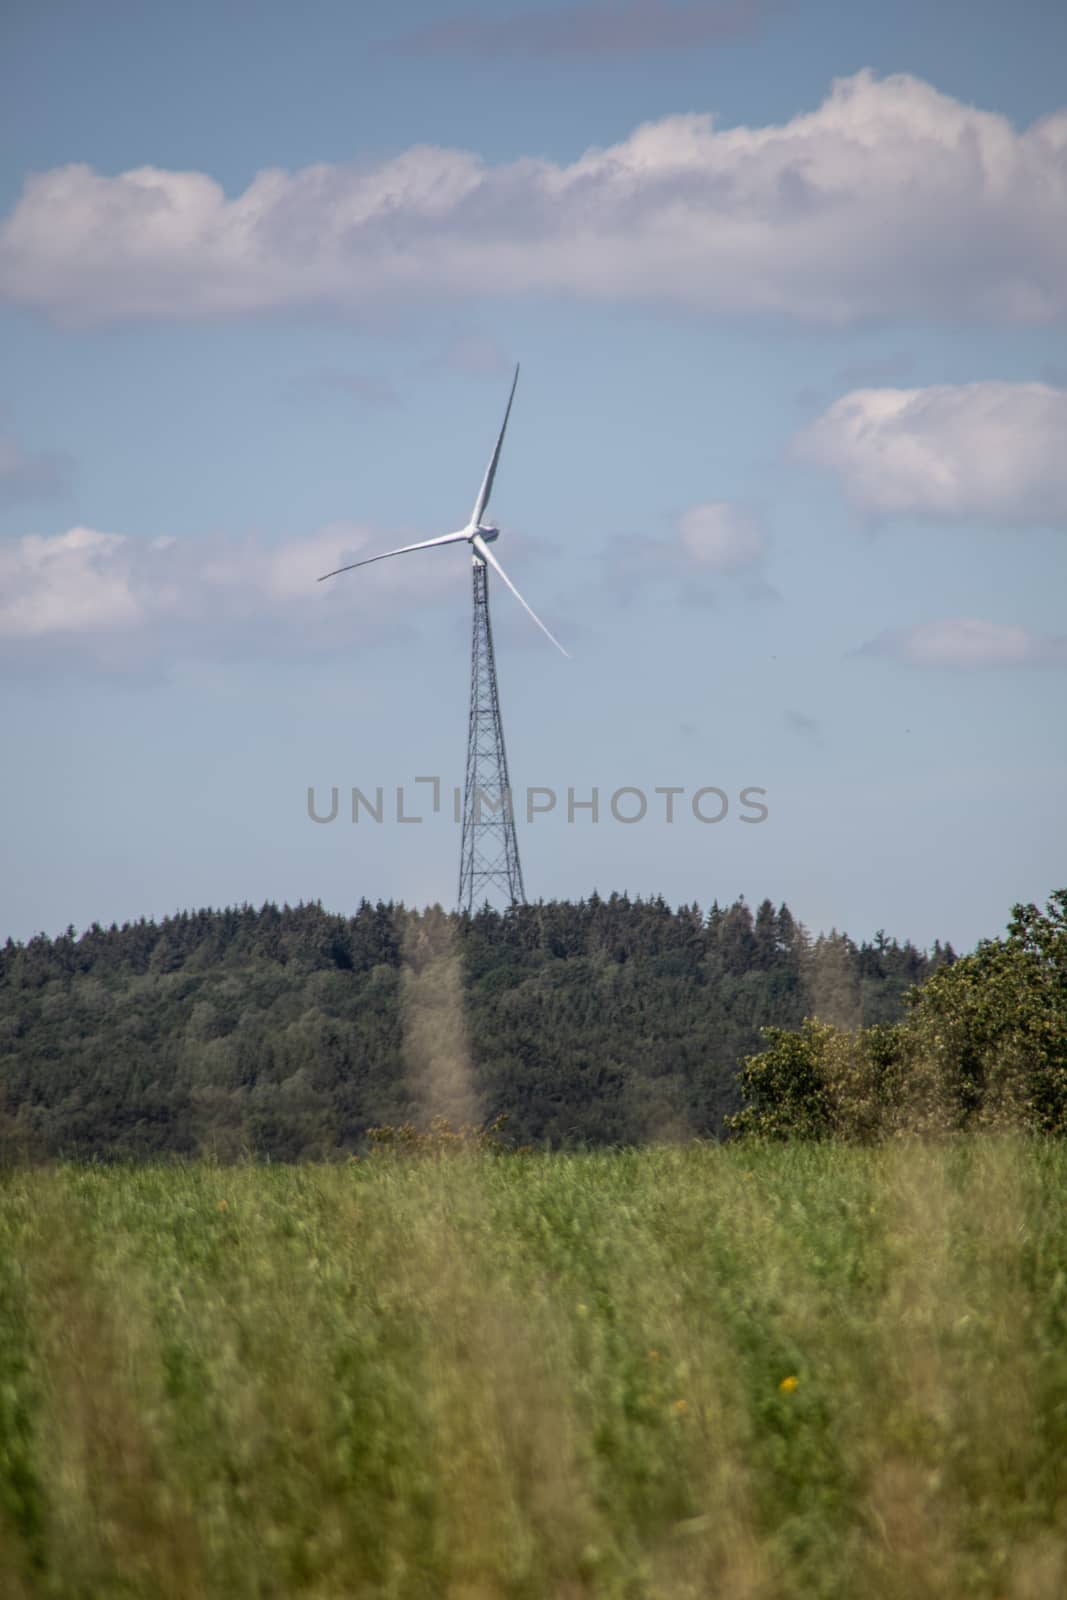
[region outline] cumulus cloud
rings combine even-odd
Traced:
[[[6,505],[25,500],[59,498],[70,492],[73,462],[63,453],[27,453],[11,437],[0,437],[0,504]]]
[[[793,438],[794,456],[836,473],[851,504],[863,513],[986,522],[1006,526],[1067,524],[1067,391],[1046,384],[987,381],[956,386],[942,385],[919,389],[862,389],[848,393]]]
[[[551,10],[523,11],[504,17],[473,14],[451,17],[420,28],[395,41],[392,48],[403,54],[435,56],[446,52],[485,59],[538,56],[556,60],[618,58],[664,50],[728,43],[755,34],[766,10],[754,0],[736,0],[733,4],[670,3],[666,0],[629,0],[622,4],[578,4]]]
[[[54,536],[30,535],[0,542],[0,652],[25,662],[76,661],[129,669],[166,659],[231,658],[264,654],[325,654],[387,639],[405,628],[411,606],[439,597],[451,586],[459,600],[467,574],[466,563],[448,559],[449,551],[428,551],[423,558],[382,563],[370,582],[315,582],[322,573],[413,537],[409,532],[371,530],[357,525],[333,524],[308,537],[268,546],[255,539],[140,539],[79,526]]]
[[[743,508],[729,502],[719,501],[697,505],[687,510],[680,519],[679,529],[682,546],[694,565],[710,573],[733,574],[752,568],[762,559],[766,549],[766,541],[761,527],[753,515]]]
[[[886,631],[862,647],[861,653],[887,657],[913,666],[973,669],[1003,667],[1067,666],[1067,635],[1037,635],[1023,627],[979,619],[964,618],[933,621],[904,629]]]
[[[688,508],[678,517],[674,534],[668,538],[616,535],[605,549],[605,584],[624,605],[656,584],[674,584],[680,601],[686,605],[715,606],[719,593],[712,579],[741,580],[741,591],[748,600],[757,602],[778,597],[760,572],[768,544],[761,521],[752,510],[736,502],[721,501],[700,503]]]
[[[424,298],[560,294],[590,300],[658,303],[715,313],[780,315],[835,325],[888,314],[1041,323],[1067,314],[1067,109],[1020,131],[1002,115],[975,109],[906,74],[879,79],[865,71],[836,82],[822,105],[781,125],[719,128],[710,114],[677,115],[643,125],[618,145],[591,149],[567,166],[532,157],[494,166],[466,151],[419,145],[383,162],[262,170],[244,192],[230,197],[209,174],[143,167],[109,177],[79,163],[32,176],[0,229],[0,296],[68,321],[217,317],[312,306],[352,314],[370,305]]]

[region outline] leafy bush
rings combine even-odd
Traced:
[[[766,1049],[746,1059],[740,1078],[745,1107],[729,1122],[734,1133],[771,1138],[841,1138],[863,1141],[904,1133],[933,1134],[1014,1127],[1037,1133],[1061,1134],[1067,1131],[1067,889],[1051,895],[1044,914],[1033,905],[1016,905],[1004,939],[982,942],[973,954],[941,968],[904,998],[909,1011],[902,1023],[847,1030],[809,1016],[799,1031],[765,1028]]]

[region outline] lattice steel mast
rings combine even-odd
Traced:
[[[513,584],[491,547],[501,530],[486,517],[519,375],[517,364],[503,421],[470,518],[463,528],[344,564],[323,576],[325,580],[387,558],[465,542],[472,551],[474,604],[468,748],[462,826],[459,895],[459,909],[474,910],[494,889],[505,894],[509,905],[526,903],[514,824],[488,605],[488,567],[492,568],[540,630],[565,657],[567,652]]]
[[[460,910],[474,911],[495,891],[506,897],[507,904],[525,903],[499,699],[488,599],[488,569],[485,561],[476,553],[473,558],[473,612],[468,743],[462,826],[458,902]]]

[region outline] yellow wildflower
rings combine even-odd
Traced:
[[[782,1379],[778,1386],[780,1392],[788,1394],[794,1393],[798,1386],[799,1381],[796,1375],[791,1374]]]

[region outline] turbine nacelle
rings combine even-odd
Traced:
[[[327,578],[394,556],[459,542],[469,542],[476,560],[491,567],[513,594],[539,628],[564,655],[568,653],[523,598],[488,547],[499,538],[499,527],[482,520],[489,502],[520,370],[516,367],[503,423],[469,522],[464,528],[350,563],[322,576]]]

